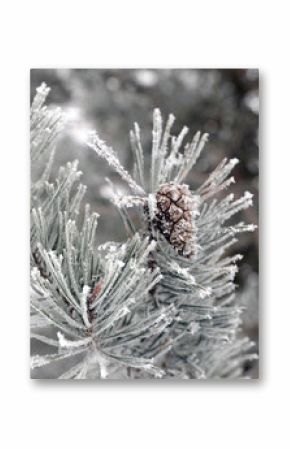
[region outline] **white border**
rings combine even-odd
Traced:
[[[289,207],[289,145],[287,132],[289,128],[289,14],[286,9],[287,2],[278,0],[270,8],[268,2],[195,1],[161,2],[147,0],[142,2],[130,1],[58,1],[11,1],[1,8],[1,141],[1,350],[1,408],[4,416],[0,437],[1,447],[57,448],[112,447],[137,448],[204,447],[244,449],[248,447],[287,447],[289,412],[286,408],[289,395],[289,290],[289,220],[287,214]],[[152,384],[138,382],[129,384],[115,383],[85,383],[41,382],[29,380],[28,357],[28,234],[29,168],[28,141],[29,67],[138,67],[260,67],[262,104],[261,123],[261,261],[261,345],[262,349],[261,380],[231,383],[190,382],[184,383],[156,382]]]

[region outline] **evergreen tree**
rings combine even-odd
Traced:
[[[182,144],[189,131],[185,126],[177,136],[172,135],[173,115],[169,116],[164,127],[159,109],[154,110],[151,167],[145,169],[139,125],[135,123],[130,139],[135,161],[134,172],[131,176],[120,163],[116,153],[94,133],[88,137],[88,146],[107,161],[128,185],[132,195],[119,195],[111,183],[113,204],[119,211],[128,235],[125,242],[109,242],[99,246],[94,237],[99,215],[91,212],[88,204],[81,214],[85,188],[80,182],[81,173],[77,169],[77,161],[60,168],[56,179],[51,180],[51,168],[58,135],[64,126],[61,111],[44,106],[49,90],[44,84],[39,87],[31,108],[31,157],[32,175],[31,200],[31,338],[39,341],[49,348],[45,355],[33,354],[31,358],[32,369],[54,363],[66,367],[58,378],[93,379],[170,378],[195,379],[243,377],[245,363],[256,358],[251,340],[240,335],[242,309],[236,300],[234,280],[240,255],[231,256],[227,254],[240,232],[253,231],[255,227],[244,223],[228,224],[233,216],[252,204],[252,195],[246,191],[243,197],[236,199],[232,194],[220,195],[235,180],[229,176],[237,161],[224,159],[201,186],[191,191],[185,178],[196,162],[208,138],[207,134],[196,133],[190,142]],[[134,207],[140,221],[133,220],[131,212]],[[39,170],[44,160],[46,168]]]

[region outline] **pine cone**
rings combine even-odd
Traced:
[[[190,258],[196,253],[197,242],[195,218],[198,214],[198,197],[193,195],[186,184],[178,185],[172,182],[162,185],[156,194],[156,200],[157,208],[153,224],[164,236],[180,255]]]

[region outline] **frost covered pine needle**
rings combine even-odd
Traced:
[[[114,169],[128,185],[132,192],[130,196],[113,195],[113,203],[119,209],[129,236],[125,243],[110,242],[99,246],[95,236],[99,215],[90,212],[89,206],[85,207],[83,221],[78,220],[85,189],[80,183],[80,173],[75,162],[60,168],[57,178],[50,180],[50,172],[57,136],[63,125],[62,115],[60,109],[47,109],[44,103],[50,89],[43,85],[38,90],[31,109],[31,139],[32,163],[46,155],[46,168],[32,184],[31,237],[31,339],[52,348],[47,354],[32,354],[31,369],[44,371],[48,365],[55,366],[56,377],[63,379],[113,379],[160,378],[197,379],[242,377],[245,363],[256,359],[252,343],[246,338],[240,336],[241,310],[235,299],[235,277],[239,255],[229,257],[227,250],[234,244],[239,233],[253,231],[255,227],[242,223],[227,225],[228,219],[252,204],[252,196],[247,191],[242,198],[235,199],[231,193],[218,200],[214,195],[224,190],[234,181],[230,174],[238,160],[223,160],[197,191],[191,191],[185,180],[201,153],[208,138],[207,134],[195,133],[191,141],[184,143],[190,131],[185,126],[177,136],[172,135],[174,116],[170,114],[164,126],[161,113],[157,108],[153,114],[153,126],[150,176],[146,173],[140,127],[135,123],[130,138],[135,162],[133,176],[122,166],[115,151],[93,132],[88,139],[88,145]],[[135,223],[129,214],[135,207],[141,222]]]

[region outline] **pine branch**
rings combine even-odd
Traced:
[[[58,377],[64,379],[118,379],[159,377],[185,379],[244,377],[244,364],[256,359],[252,343],[240,335],[243,309],[235,297],[235,281],[240,255],[232,256],[228,252],[241,232],[252,232],[256,227],[241,222],[233,225],[231,218],[252,204],[252,195],[247,192],[237,200],[230,194],[221,199],[211,198],[225,189],[234,181],[230,174],[238,160],[223,160],[203,184],[193,192],[187,184],[181,184],[196,162],[208,138],[207,134],[196,133],[188,143],[183,143],[190,130],[185,126],[177,136],[171,135],[174,117],[170,114],[164,127],[160,110],[154,110],[150,177],[145,173],[144,154],[139,126],[135,123],[130,139],[135,161],[133,177],[120,163],[116,153],[101,140],[96,133],[90,135],[88,145],[101,157],[105,158],[131,189],[133,194],[129,196],[117,195],[112,185],[112,201],[119,210],[128,233],[128,239],[125,243],[108,242],[99,246],[95,239],[99,216],[86,205],[82,221],[79,216],[86,187],[79,183],[81,174],[77,169],[77,161],[60,168],[55,180],[51,180],[51,166],[58,135],[63,125],[62,113],[57,109],[48,109],[44,104],[49,89],[43,84],[38,90],[31,110],[32,197],[31,208],[31,338],[54,350],[45,355],[32,354],[31,367],[45,370],[49,364],[64,366]],[[139,224],[134,222],[129,214],[133,207],[138,211]],[[38,166],[41,161],[45,168],[39,173]]]
[[[157,109],[153,112],[153,132],[150,185],[146,187],[140,129],[136,123],[131,135],[131,142],[136,161],[135,170],[138,179],[146,193],[140,193],[135,189],[136,196],[116,198],[113,203],[120,209],[137,207],[140,213],[140,223],[145,222],[140,228],[144,234],[157,242],[155,249],[151,252],[148,261],[149,266],[159,268],[163,277],[151,293],[151,303],[152,311],[172,304],[177,312],[175,320],[170,323],[168,338],[170,350],[165,351],[162,364],[167,368],[165,376],[191,378],[242,376],[244,361],[254,359],[251,344],[239,338],[241,323],[241,310],[235,302],[235,286],[234,281],[238,268],[236,263],[241,257],[227,257],[228,250],[237,240],[235,236],[242,232],[253,232],[256,226],[241,224],[227,226],[228,220],[240,211],[252,205],[252,195],[246,192],[244,196],[236,200],[231,194],[220,200],[215,199],[209,204],[207,200],[228,187],[235,179],[229,176],[237,161],[224,159],[195,192],[187,193],[188,186],[180,184],[195,164],[208,138],[207,134],[196,133],[191,142],[182,147],[183,140],[189,131],[185,126],[177,137],[171,135],[171,129],[175,118],[170,114],[163,131],[161,112]],[[187,219],[191,221],[188,231],[193,243],[191,252],[178,249],[183,247],[185,240],[180,241],[180,247],[172,240],[171,227],[175,227],[176,216],[179,220],[182,210],[191,211]],[[150,354],[156,346],[154,338],[143,343],[144,354]],[[164,224],[160,227],[160,217],[164,217]],[[179,228],[179,237],[183,231],[182,224]],[[101,152],[102,157],[107,158],[106,152]],[[160,339],[159,345],[164,344],[164,340]],[[181,192],[185,192],[181,198]]]

